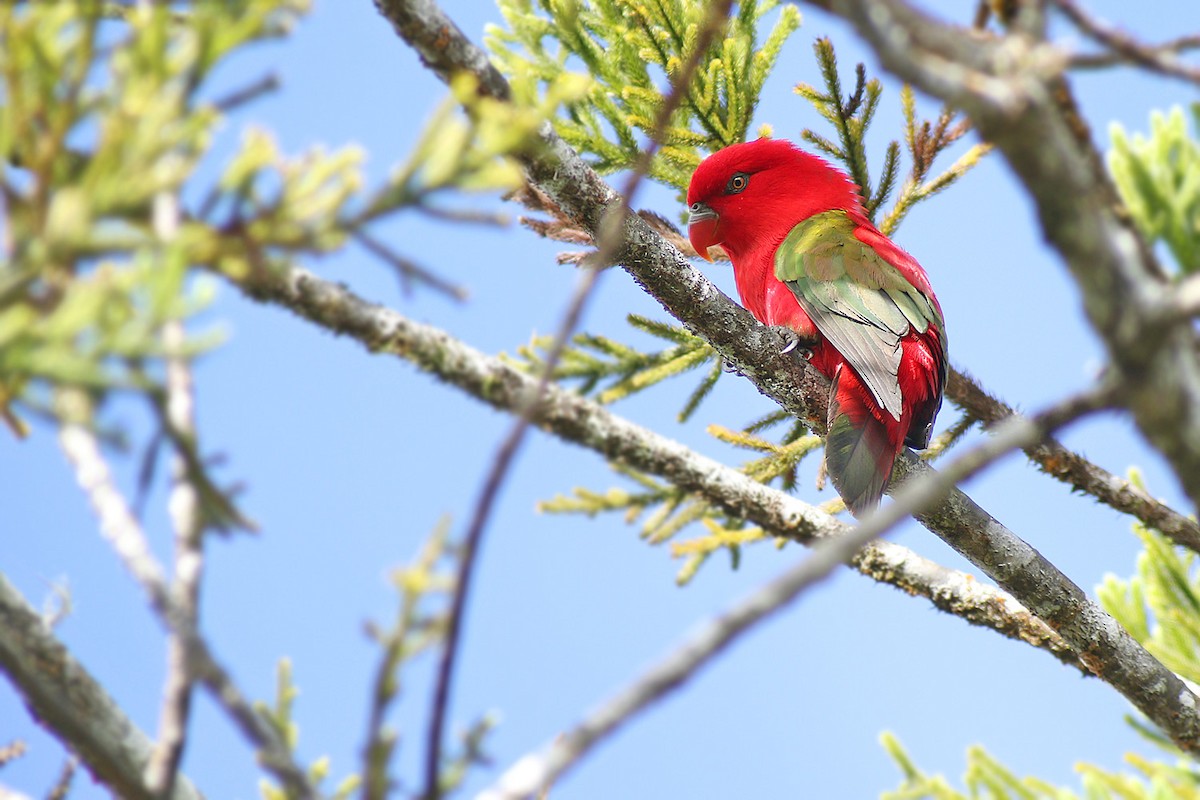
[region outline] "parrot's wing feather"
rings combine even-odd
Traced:
[[[777,250],[775,261],[776,277],[787,285],[819,331],[855,370],[880,406],[899,421],[902,411],[902,396],[898,376],[902,353],[900,340],[912,330],[923,334],[932,323],[942,328],[940,310],[894,265],[876,250],[872,243],[855,236],[861,223],[840,210],[815,215],[797,225]]]

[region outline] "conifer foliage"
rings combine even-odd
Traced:
[[[368,186],[357,147],[286,154],[269,131],[251,128],[225,158],[212,146],[229,115],[275,87],[268,77],[214,97],[212,74],[236,53],[265,40],[287,36],[308,7],[304,0],[234,0],[187,4],[75,0],[0,4],[0,422],[14,441],[42,424],[54,431],[117,556],[138,582],[184,663],[183,728],[187,729],[188,691],[202,686],[245,737],[268,775],[263,797],[447,797],[483,764],[492,715],[480,716],[442,759],[439,737],[420,793],[395,776],[400,738],[388,723],[408,669],[420,655],[446,647],[451,607],[465,592],[459,568],[470,555],[441,524],[391,580],[398,599],[393,623],[367,626],[380,661],[371,681],[362,763],[330,789],[328,760],[300,764],[292,664],[281,661],[272,702],[249,702],[207,647],[197,605],[203,536],[255,529],[194,423],[189,373],[194,358],[223,346],[222,336],[196,320],[213,302],[212,280],[224,280],[252,298],[269,299],[377,351],[406,358],[514,416],[532,412],[525,380],[547,376],[560,401],[586,397],[590,415],[688,376],[678,424],[697,425],[705,402],[729,370],[714,345],[676,321],[630,314],[625,333],[579,332],[553,362],[554,339],[538,336],[506,357],[489,359],[427,325],[420,358],[407,320],[296,267],[334,252],[363,247],[408,288],[463,300],[466,292],[382,241],[375,227],[398,214],[423,214],[460,223],[497,221],[463,196],[482,191],[522,203],[539,215],[523,223],[536,234],[586,248],[598,244],[528,178],[524,159],[541,149],[551,128],[603,175],[630,170],[657,136],[647,176],[683,195],[693,169],[710,152],[760,134],[764,86],[802,22],[796,4],[759,0],[737,2],[661,132],[655,130],[666,92],[695,53],[712,5],[704,0],[497,0],[504,23],[486,31],[487,48],[513,88],[509,99],[489,95],[469,69],[448,76],[449,92],[407,157],[380,184]],[[852,175],[872,219],[890,235],[914,208],[963,179],[990,149],[949,106],[922,120],[913,88],[899,89],[900,119],[879,118],[884,85],[861,64],[846,70],[829,37],[812,44],[819,85],[799,84],[794,92],[823,123],[798,138]],[[613,463],[620,486],[563,488],[540,507],[555,514],[620,515],[651,545],[669,545],[680,585],[695,580],[717,554],[737,568],[749,545],[785,547],[787,534],[661,470],[634,468],[595,444]],[[1148,135],[1115,128],[1108,164],[1125,206],[1145,241],[1168,255],[1164,289],[1188,289],[1200,265],[1200,105],[1192,106],[1193,128],[1181,108],[1151,116]],[[881,738],[901,777],[889,800],[1086,797],[1090,800],[1200,798],[1195,761],[1145,718],[1130,722],[1164,751],[1160,760],[1129,756],[1130,772],[1080,765],[1081,794],[1016,774],[979,747],[968,750],[963,793],[941,775],[925,773],[892,733]],[[1196,554],[1137,520],[1143,551],[1128,579],[1109,575],[1095,593],[1107,611],[1163,665],[1193,685],[1200,682],[1200,577]],[[732,477],[759,493],[765,485],[791,492],[820,477],[821,440],[797,417],[779,409],[755,419],[708,422],[706,433],[730,449],[751,454]],[[70,674],[74,690],[87,674],[53,638],[52,624],[18,602],[0,574],[0,668],[23,688]],[[141,762],[125,775],[30,699],[30,706],[117,796],[196,796],[186,777],[171,772],[167,788],[150,786]],[[176,525],[177,570],[166,569],[148,542],[143,504],[157,486],[195,511]],[[954,450],[982,416],[966,402],[926,455],[931,460]],[[137,499],[125,501],[105,459],[132,448],[141,466]],[[691,256],[673,208],[638,212],[654,234]],[[44,644],[30,673],[8,645],[17,616]],[[117,708],[104,726],[138,734],[118,746],[148,761],[146,740]],[[1024,24],[1020,3],[983,3],[975,25],[983,27],[994,7],[1004,26]],[[1159,48],[1137,52],[1132,61],[1180,72]],[[114,400],[133,398],[143,414],[135,426],[113,411]],[[1191,320],[1198,306],[1193,291],[1163,313]],[[896,135],[877,153],[866,135],[881,128]],[[1059,635],[1022,608],[1023,619],[1048,639]],[[0,738],[0,768],[22,754]],[[836,497],[810,512],[843,512]],[[179,760],[166,733],[157,752]],[[1136,471],[1127,484],[1149,496]],[[73,766],[53,790],[64,796]]]

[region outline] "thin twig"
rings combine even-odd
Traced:
[[[1128,63],[1128,58],[1121,53],[1109,51],[1099,53],[1074,55],[1070,60],[1070,66],[1082,69],[1094,69],[1110,67]],[[1178,54],[1193,50],[1200,49],[1200,34],[1189,34],[1158,44],[1148,44],[1143,46],[1149,51],[1163,55],[1170,54]]]
[[[622,246],[632,201],[650,167],[671,117],[685,97],[692,79],[709,47],[723,29],[733,0],[715,0],[710,7],[691,54],[679,72],[672,77],[670,89],[659,108],[648,145],[642,152],[620,195],[620,203],[609,208],[597,238],[598,248],[581,276],[547,355],[537,390],[529,406],[523,409],[498,449],[477,501],[464,541],[436,681],[427,742],[423,796],[432,800],[440,798],[441,743],[460,637],[462,620],[479,548],[496,496],[527,433],[530,421],[540,403],[570,337],[576,329],[588,301],[593,294],[602,270]],[[418,0],[410,4],[401,3],[398,12],[422,15],[423,28],[407,27],[405,37],[414,46],[440,39],[448,27],[458,30],[433,2]]]
[[[1187,64],[1178,57],[1179,47],[1165,49],[1141,42],[1129,34],[1093,16],[1072,0],[1051,0],[1083,33],[1111,50],[1122,60],[1139,65],[1158,73],[1200,85],[1200,68]],[[1192,44],[1185,39],[1185,44]]]
[[[65,761],[56,781],[46,796],[46,800],[66,800],[77,768],[77,760],[73,757],[68,757]]]
[[[197,679],[226,711],[242,733],[258,749],[262,765],[301,798],[315,798],[317,794],[304,770],[294,760],[275,730],[256,712],[227,672],[214,657],[205,641],[185,624],[166,586],[165,572],[151,551],[141,526],[118,489],[93,433],[88,426],[91,410],[86,395],[76,390],[63,390],[58,400],[59,416],[63,421],[59,436],[60,445],[76,473],[76,479],[88,497],[99,520],[101,531],[129,571],[146,593],[152,607],[170,631],[187,639],[186,646]]]
[[[0,747],[0,768],[22,757],[27,750],[27,744],[22,740],[16,739]]]
[[[214,102],[214,107],[223,113],[227,113],[241,106],[279,89],[280,81],[276,73],[269,73],[258,80],[229,94],[222,97]]]
[[[199,494],[192,481],[187,459],[178,451],[172,462],[172,485],[167,503],[174,530],[174,579],[170,595],[186,633],[169,633],[167,645],[167,674],[164,686],[157,745],[146,772],[146,783],[156,792],[167,795],[173,786],[185,746],[191,707],[194,672],[186,642],[198,631],[200,588],[204,573],[203,526],[199,505]],[[166,424],[191,447],[195,444],[194,396],[190,366],[182,351],[186,342],[182,321],[172,320],[163,327],[162,338],[166,354]],[[180,218],[179,198],[175,193],[163,192],[155,197],[153,213],[155,234],[160,248],[168,248],[177,234]]]
[[[803,561],[721,614],[712,618],[662,661],[655,665],[571,730],[561,734],[539,751],[517,760],[493,787],[479,794],[476,800],[519,800],[544,792],[555,780],[620,727],[682,685],[735,640],[763,620],[787,606],[805,590],[828,576],[840,565],[850,560],[856,552],[912,514],[939,500],[959,482],[975,474],[1017,448],[1029,446],[1058,427],[1111,404],[1115,392],[1107,386],[1072,397],[1030,418],[1010,421],[999,434],[954,459],[940,473],[932,471],[907,483],[895,496],[895,501],[876,510],[845,535],[820,542]]]
[[[445,294],[455,301],[462,302],[468,298],[469,293],[464,287],[454,284],[427,270],[409,259],[402,256],[368,233],[363,228],[359,227],[353,230],[353,238],[366,249],[395,269],[401,281],[402,288],[409,294],[413,280]]]

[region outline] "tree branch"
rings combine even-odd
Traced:
[[[1028,445],[1080,416],[1107,406],[1115,393],[1109,386],[1073,397],[1031,418],[1010,420],[998,435],[958,457],[941,473],[930,471],[905,485],[892,504],[877,509],[846,534],[817,543],[810,556],[727,611],[707,621],[698,632],[574,728],[558,736],[538,752],[519,759],[494,786],[479,795],[480,800],[515,800],[545,793],[555,780],[604,738],[693,677],[705,665],[750,628],[785,607],[809,587],[829,576],[836,567],[849,561],[857,551],[892,528],[912,513],[919,512],[950,492],[956,483],[976,473],[1013,450]]]
[[[1115,66],[1129,63],[1129,59],[1120,53],[1113,50],[1090,54],[1081,54],[1073,56],[1070,62],[1072,67],[1084,69],[1095,69]],[[1200,34],[1187,34],[1162,43],[1143,45],[1149,52],[1160,55],[1173,54],[1177,55],[1187,51],[1200,49]]]
[[[1089,296],[1089,310],[1105,333],[1121,343],[1112,349],[1123,379],[1135,376],[1130,404],[1143,430],[1175,465],[1194,499],[1200,496],[1200,452],[1190,452],[1183,440],[1200,441],[1200,365],[1183,354],[1194,338],[1188,331],[1162,326],[1132,335],[1118,306],[1154,304],[1162,296],[1141,282],[1150,256],[1128,224],[1118,221],[1111,209],[1117,205],[1097,157],[1082,160],[1071,154],[1072,175],[1063,175],[1064,164],[1045,162],[1043,139],[1073,132],[1052,129],[1029,109],[1053,97],[1038,76],[1063,62],[1057,50],[1031,47],[1024,39],[1006,41],[1004,71],[997,74],[995,43],[963,28],[947,28],[893,0],[880,0],[867,6],[850,0],[823,2],[886,41],[874,42],[885,60],[909,59],[908,50],[914,46],[928,63],[915,82],[951,102],[991,114],[976,125],[983,131],[1006,129],[1008,148],[1020,148],[1049,175],[1058,174],[1053,209],[1042,209],[1047,230],[1060,246],[1092,254],[1101,264],[1078,263],[1079,273],[1108,291],[1107,299]],[[1059,631],[1067,642],[1084,654],[1086,666],[1117,689],[1185,750],[1200,753],[1200,700],[1052,564],[957,489],[944,501],[918,519]],[[721,355],[782,407],[822,430],[828,383],[780,350],[778,334],[755,323],[747,312],[728,299],[636,216],[626,218],[620,264],[670,313],[708,341]],[[444,79],[455,69],[475,72],[482,91],[507,99],[507,85],[486,58],[430,0],[375,2],[422,59]],[[619,201],[615,194],[546,123],[539,131],[540,145],[522,159],[529,180],[585,230],[596,236],[607,209]],[[920,465],[909,451],[896,460],[902,475]],[[1045,215],[1087,223],[1083,227],[1051,226]],[[1095,208],[1097,183],[1109,188],[1103,209]],[[939,45],[950,39],[951,56],[929,47],[931,37]],[[1093,238],[1122,245],[1116,253],[1094,245]],[[1005,127],[1018,118],[1028,127],[1019,134]],[[1089,201],[1079,205],[1071,187],[1079,187]],[[1102,230],[1078,206],[1100,215]],[[1115,254],[1134,254],[1132,265]],[[927,20],[937,35],[919,27]],[[1189,408],[1192,417],[1179,424]]]
[[[676,442],[615,415],[594,402],[551,384],[531,421],[544,431],[598,452],[607,459],[660,476],[761,527],[769,534],[805,544],[846,533],[849,526],[785,493],[756,482],[743,473],[698,454]],[[511,412],[525,407],[538,390],[536,379],[502,360],[482,354],[439,329],[407,319],[394,310],[366,302],[345,287],[324,281],[301,269],[272,270],[261,270],[238,280],[238,285],[255,299],[279,305],[328,330],[351,337],[371,351],[395,355],[496,408]],[[1067,644],[1006,593],[922,557],[901,546],[881,540],[860,551],[852,564],[871,579],[929,599],[937,608],[1049,652],[1065,664],[1086,671]]]
[[[1189,65],[1179,58],[1178,51],[1183,47],[1195,44],[1195,37],[1187,38],[1170,43],[1166,47],[1149,45],[1140,41],[1121,30],[1092,16],[1073,0],[1051,0],[1052,4],[1059,8],[1081,32],[1112,51],[1121,61],[1138,65],[1158,73],[1200,85],[1200,68]]]
[[[1155,498],[1133,483],[1102,468],[1075,451],[1069,450],[1051,436],[1023,449],[1029,459],[1045,473],[1119,511],[1130,515],[1161,532],[1178,544],[1200,553],[1200,526],[1195,519],[1186,517]],[[972,377],[952,367],[945,396],[973,418],[991,426],[1019,415],[1014,409],[982,388]]]
[[[192,480],[187,458],[180,451],[172,460],[172,485],[167,505],[175,533],[174,580],[171,590],[173,602],[187,631],[198,630],[200,587],[204,572],[203,531],[198,492]],[[146,782],[158,795],[169,792],[175,781],[186,743],[195,675],[185,635],[170,632],[167,644],[167,672],[160,715],[158,741],[152,758],[147,767]],[[194,397],[191,370],[186,358],[181,352],[185,344],[185,333],[182,321],[172,319],[163,327],[162,338],[167,355],[166,374],[165,421],[184,442],[175,444],[177,448],[195,446]],[[163,191],[155,197],[153,210],[155,234],[161,254],[177,234],[180,215],[178,195]]]
[[[0,666],[9,677],[34,715],[80,756],[93,776],[119,796],[133,800],[161,800],[164,796],[177,800],[199,800],[200,794],[186,776],[179,775],[167,795],[155,792],[145,781],[144,772],[151,758],[152,742],[125,715],[103,688],[54,636],[41,617],[0,573]]]

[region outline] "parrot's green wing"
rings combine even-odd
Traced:
[[[899,421],[903,401],[897,376],[902,354],[899,340],[912,329],[924,334],[931,324],[942,328],[940,312],[906,276],[872,247],[855,237],[859,223],[842,211],[830,211],[812,216],[794,227],[775,255],[775,276],[792,290],[800,305],[823,336],[844,356],[873,394],[877,403]]]

